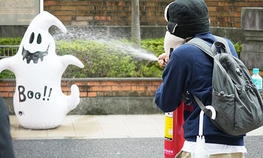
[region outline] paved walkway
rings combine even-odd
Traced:
[[[133,138],[164,137],[164,115],[157,114],[155,115],[70,115],[66,116],[61,126],[54,129],[44,130],[37,130],[25,129],[19,125],[17,118],[14,115],[10,116],[11,134],[14,139],[45,139],[80,138],[86,139],[97,138]]]
[[[86,139],[117,138],[159,138],[164,136],[164,115],[160,114],[156,114],[152,115],[70,115],[66,116],[61,126],[54,129],[44,130],[37,130],[25,129],[19,125],[17,118],[13,115],[10,116],[11,132],[13,139],[61,139],[65,138]],[[263,135],[263,127],[262,127],[247,134],[250,136]]]
[[[11,134],[14,139],[14,149],[17,158],[43,158],[43,154],[47,158],[91,158],[124,158],[145,157],[158,158],[163,157],[164,145],[164,115],[160,114],[154,115],[67,115],[61,126],[54,129],[46,130],[35,130],[25,129],[19,126],[16,116],[10,116],[11,130]],[[262,158],[263,134],[263,127],[249,133],[245,140],[248,151],[247,158]]]

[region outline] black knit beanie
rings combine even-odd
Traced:
[[[209,21],[208,10],[207,6],[204,1],[205,0],[177,0],[171,3],[167,7],[165,15],[168,22],[168,26],[167,26],[170,33],[182,38],[192,37],[197,34],[199,33],[208,32],[209,30]]]

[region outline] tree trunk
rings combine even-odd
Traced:
[[[141,41],[140,30],[140,23],[139,8],[139,0],[131,0],[132,2],[132,15],[131,19],[132,17],[131,26],[131,40],[135,42],[136,44],[140,46]]]

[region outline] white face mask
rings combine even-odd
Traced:
[[[169,31],[166,31],[165,37],[164,40],[164,47],[165,53],[170,54],[170,52],[171,52],[182,44],[184,43],[185,39],[181,38],[171,34]]]

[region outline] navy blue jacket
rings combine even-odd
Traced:
[[[184,136],[186,140],[191,141],[195,141],[198,134],[199,126],[199,116],[201,110],[197,104],[194,100],[192,95],[196,95],[205,105],[211,105],[212,95],[212,78],[213,62],[212,58],[207,55],[198,48],[192,45],[186,43],[174,50],[171,54],[169,62],[166,67],[164,71],[162,76],[163,82],[160,86],[156,92],[155,98],[155,102],[160,109],[165,112],[170,112],[176,110],[180,104],[183,98],[183,95],[185,95],[184,122]],[[213,125],[208,117],[205,114],[204,119],[204,132],[205,138],[207,143],[212,143],[232,145],[244,145],[243,136],[231,136],[222,132]],[[196,37],[200,38],[212,45],[215,40],[214,36],[210,33],[197,34]],[[232,43],[228,39],[228,41],[232,54],[237,57],[235,49]]]

